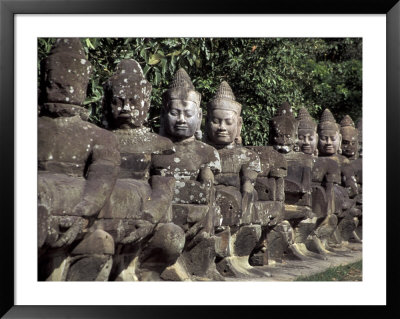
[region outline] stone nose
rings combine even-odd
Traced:
[[[185,117],[183,113],[180,113],[178,116],[177,122],[180,123],[186,123]]]

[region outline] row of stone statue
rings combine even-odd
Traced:
[[[240,134],[242,125],[241,108],[227,82],[221,83],[214,97],[207,105],[206,135],[201,134],[201,94],[196,91],[187,73],[179,68],[163,96],[160,135],[153,133],[143,125],[149,109],[152,86],[145,78],[139,63],[130,59],[122,60],[104,86],[103,108],[106,130],[87,121],[89,113],[83,105],[92,71],[79,39],[65,38],[57,40],[49,55],[42,61],[38,131],[38,280],[125,280],[223,280],[227,278],[257,278],[270,275],[265,268],[292,258],[305,260],[348,253],[350,241],[361,242],[362,185],[361,146],[361,125],[358,131],[348,115],[338,125],[328,108],[324,111],[318,125],[303,107],[296,119],[288,102],[281,105],[270,125],[271,146],[242,146]]]

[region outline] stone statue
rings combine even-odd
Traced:
[[[221,170],[219,154],[214,148],[200,141],[196,140],[195,135],[199,128],[202,116],[200,105],[201,97],[200,93],[196,91],[186,71],[181,68],[176,73],[168,89],[163,95],[163,107],[161,117],[161,126],[160,133],[173,140],[176,153],[168,155],[154,155],[152,165],[152,174],[163,176],[170,176],[176,179],[173,201],[173,219],[174,223],[181,226],[186,232],[186,243],[182,257],[175,266],[168,270],[164,275],[165,279],[177,278],[181,280],[193,276],[200,278],[214,277],[217,273],[215,266],[215,243],[214,228],[219,222],[217,207],[213,204],[215,196],[214,191],[214,174]],[[186,268],[186,275],[181,270]]]
[[[257,199],[257,193],[254,186],[258,173],[261,169],[259,157],[256,153],[240,145],[240,134],[242,125],[241,110],[241,104],[237,102],[231,88],[227,82],[223,81],[220,85],[213,99],[208,103],[207,110],[206,132],[209,143],[217,148],[221,161],[221,172],[215,175],[216,189],[216,202],[221,209],[222,219],[220,231],[222,231],[221,237],[231,238],[233,250],[224,255],[218,256],[223,259],[216,265],[220,273],[226,276],[246,276],[249,267],[248,258],[261,238],[261,225],[254,225],[260,221],[255,219],[255,209],[254,204]]]
[[[114,245],[112,237],[104,231],[90,232],[88,229],[109,198],[115,183],[119,171],[120,159],[117,140],[113,134],[86,121],[88,117],[88,111],[82,107],[86,94],[86,89],[91,72],[91,65],[85,56],[79,38],[65,38],[57,40],[48,57],[42,61],[42,80],[41,84],[44,104],[40,107],[40,116],[38,120],[38,228],[39,264],[39,280],[107,280],[111,268]],[[82,267],[86,269],[78,274],[73,270]]]
[[[131,59],[125,59],[118,64],[114,73],[104,84],[104,91],[103,108],[107,124],[117,137],[121,155],[121,168],[113,191],[109,200],[100,213],[96,224],[97,228],[106,229],[113,237],[118,249],[111,277],[112,280],[159,280],[159,276],[166,267],[174,263],[182,251],[184,244],[184,235],[180,227],[172,223],[171,205],[175,181],[174,177],[150,176],[151,161],[154,154],[174,154],[174,144],[168,139],[151,132],[143,124],[146,118],[150,105],[151,84],[146,80],[138,62]]]
[[[317,124],[308,112],[306,108],[303,107],[299,110],[297,119],[299,123],[298,133],[299,139],[298,145],[300,150],[304,153],[312,157],[313,164],[312,171],[312,210],[317,219],[313,232],[305,239],[305,243],[308,249],[317,253],[325,255],[330,253],[326,248],[330,237],[336,229],[337,225],[337,218],[334,214],[334,205],[335,201],[334,190],[334,185],[340,184],[340,170],[338,164],[332,159],[324,157],[317,157],[318,153],[317,145],[318,143]]]
[[[323,157],[327,157],[336,161],[339,166],[341,178],[341,184],[335,186],[335,213],[338,218],[338,227],[333,234],[331,238],[331,244],[342,245],[342,241],[348,241],[353,234],[357,224],[356,217],[360,214],[359,210],[355,208],[355,201],[351,199],[358,193],[358,187],[355,180],[354,171],[350,164],[349,160],[345,156],[341,155],[342,151],[341,148],[342,136],[340,133],[340,128],[329,109],[325,109],[322,114],[318,125],[319,143],[318,141],[319,156]]]
[[[300,151],[304,153],[309,155],[318,156],[317,141],[318,143],[318,135],[316,131],[317,129],[317,124],[308,112],[306,108],[302,107],[299,111],[297,116],[298,126],[298,144]]]
[[[276,229],[284,229],[289,232],[284,237],[289,239],[287,251],[297,257],[303,259],[309,257],[320,257],[306,249],[305,241],[315,227],[316,219],[311,209],[311,196],[312,166],[313,164],[312,157],[301,152],[297,152],[298,134],[299,123],[295,118],[291,107],[288,102],[284,102],[279,108],[275,117],[271,119],[271,129],[270,133],[271,143],[277,151],[283,154],[287,162],[287,175],[285,178],[285,206],[282,219],[287,221],[286,226]],[[272,236],[276,236],[272,230],[269,236],[272,242]],[[280,261],[280,258],[275,254],[276,259]],[[284,236],[278,235],[281,239]],[[306,143],[301,143],[305,147]]]
[[[360,214],[357,221],[358,225],[356,230],[353,235],[352,239],[356,241],[361,241],[361,231],[362,197],[362,159],[360,154],[359,153],[362,144],[359,141],[359,132],[350,116],[346,115],[340,123],[340,132],[342,136],[342,154],[348,158],[350,162],[351,167],[354,172],[354,176],[357,184],[358,193],[352,192],[351,196],[356,202],[356,208],[360,210]],[[361,119],[358,123],[362,131],[362,122]]]

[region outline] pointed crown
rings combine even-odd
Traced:
[[[200,107],[201,95],[199,92],[195,91],[195,88],[189,76],[186,71],[181,67],[175,74],[169,86],[168,90],[164,92],[163,97],[163,103],[164,107],[168,107],[168,101],[175,99],[192,101],[196,103],[198,107]]]
[[[277,111],[276,115],[270,120],[270,125],[276,129],[280,130],[284,128],[285,128],[285,131],[291,130],[295,130],[297,134],[298,124],[298,120],[294,117],[293,112],[289,103],[285,102],[280,105],[280,106]]]
[[[113,91],[112,95],[113,94],[117,94],[119,96],[124,95],[128,97],[138,96],[138,98],[144,97],[142,98],[148,99],[151,93],[152,87],[151,83],[147,81],[140,65],[136,60],[130,59],[122,59],[118,64],[113,75],[103,84],[104,91],[108,94]]]
[[[212,100],[208,103],[208,110],[210,111],[216,109],[221,109],[234,111],[237,115],[240,115],[241,111],[241,104],[237,102],[233,92],[231,88],[227,82],[223,81],[220,85]]]
[[[355,126],[354,122],[353,121],[349,115],[345,115],[341,121],[340,124],[341,127],[347,127],[349,126],[354,128]]]
[[[310,129],[315,131],[317,128],[317,124],[313,118],[310,115],[308,111],[305,107],[302,107],[299,111],[297,118],[298,122],[299,120],[299,125],[298,129]]]
[[[322,114],[318,125],[318,129],[319,131],[324,130],[330,130],[339,131],[339,128],[333,115],[329,109],[325,109]]]
[[[283,102],[278,109],[276,115],[274,116],[285,116],[294,117],[292,109],[289,103],[289,102],[285,101],[287,102]]]

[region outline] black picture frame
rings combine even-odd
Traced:
[[[394,235],[398,220],[395,196],[400,151],[397,140],[400,135],[400,58],[400,4],[398,0],[330,0],[320,1],[312,0],[270,1],[258,2],[251,0],[240,3],[204,0],[200,2],[192,2],[181,0],[166,1],[158,0],[139,0],[135,1],[115,0],[55,0],[51,1],[37,0],[0,0],[0,115],[0,126],[1,136],[0,141],[1,159],[0,180],[2,185],[1,200],[1,222],[0,241],[1,245],[0,280],[0,315],[6,318],[154,318],[176,317],[206,318],[213,317],[224,318],[231,315],[240,316],[278,315],[302,317],[314,314],[347,317],[365,315],[380,316],[384,318],[399,317],[400,312],[396,306],[396,288],[400,282],[399,276],[395,274],[395,258],[398,253],[398,237]],[[157,306],[16,306],[14,302],[14,182],[15,165],[14,146],[14,75],[14,18],[16,14],[59,14],[71,14],[231,14],[386,14],[387,24],[386,34],[387,44],[387,122],[386,139],[387,151],[386,156],[387,196],[386,200],[387,228],[387,305],[374,307],[320,306],[314,308],[286,306],[284,310],[280,307],[270,306],[247,306],[243,307],[225,306]],[[384,106],[376,106],[378,111]]]

